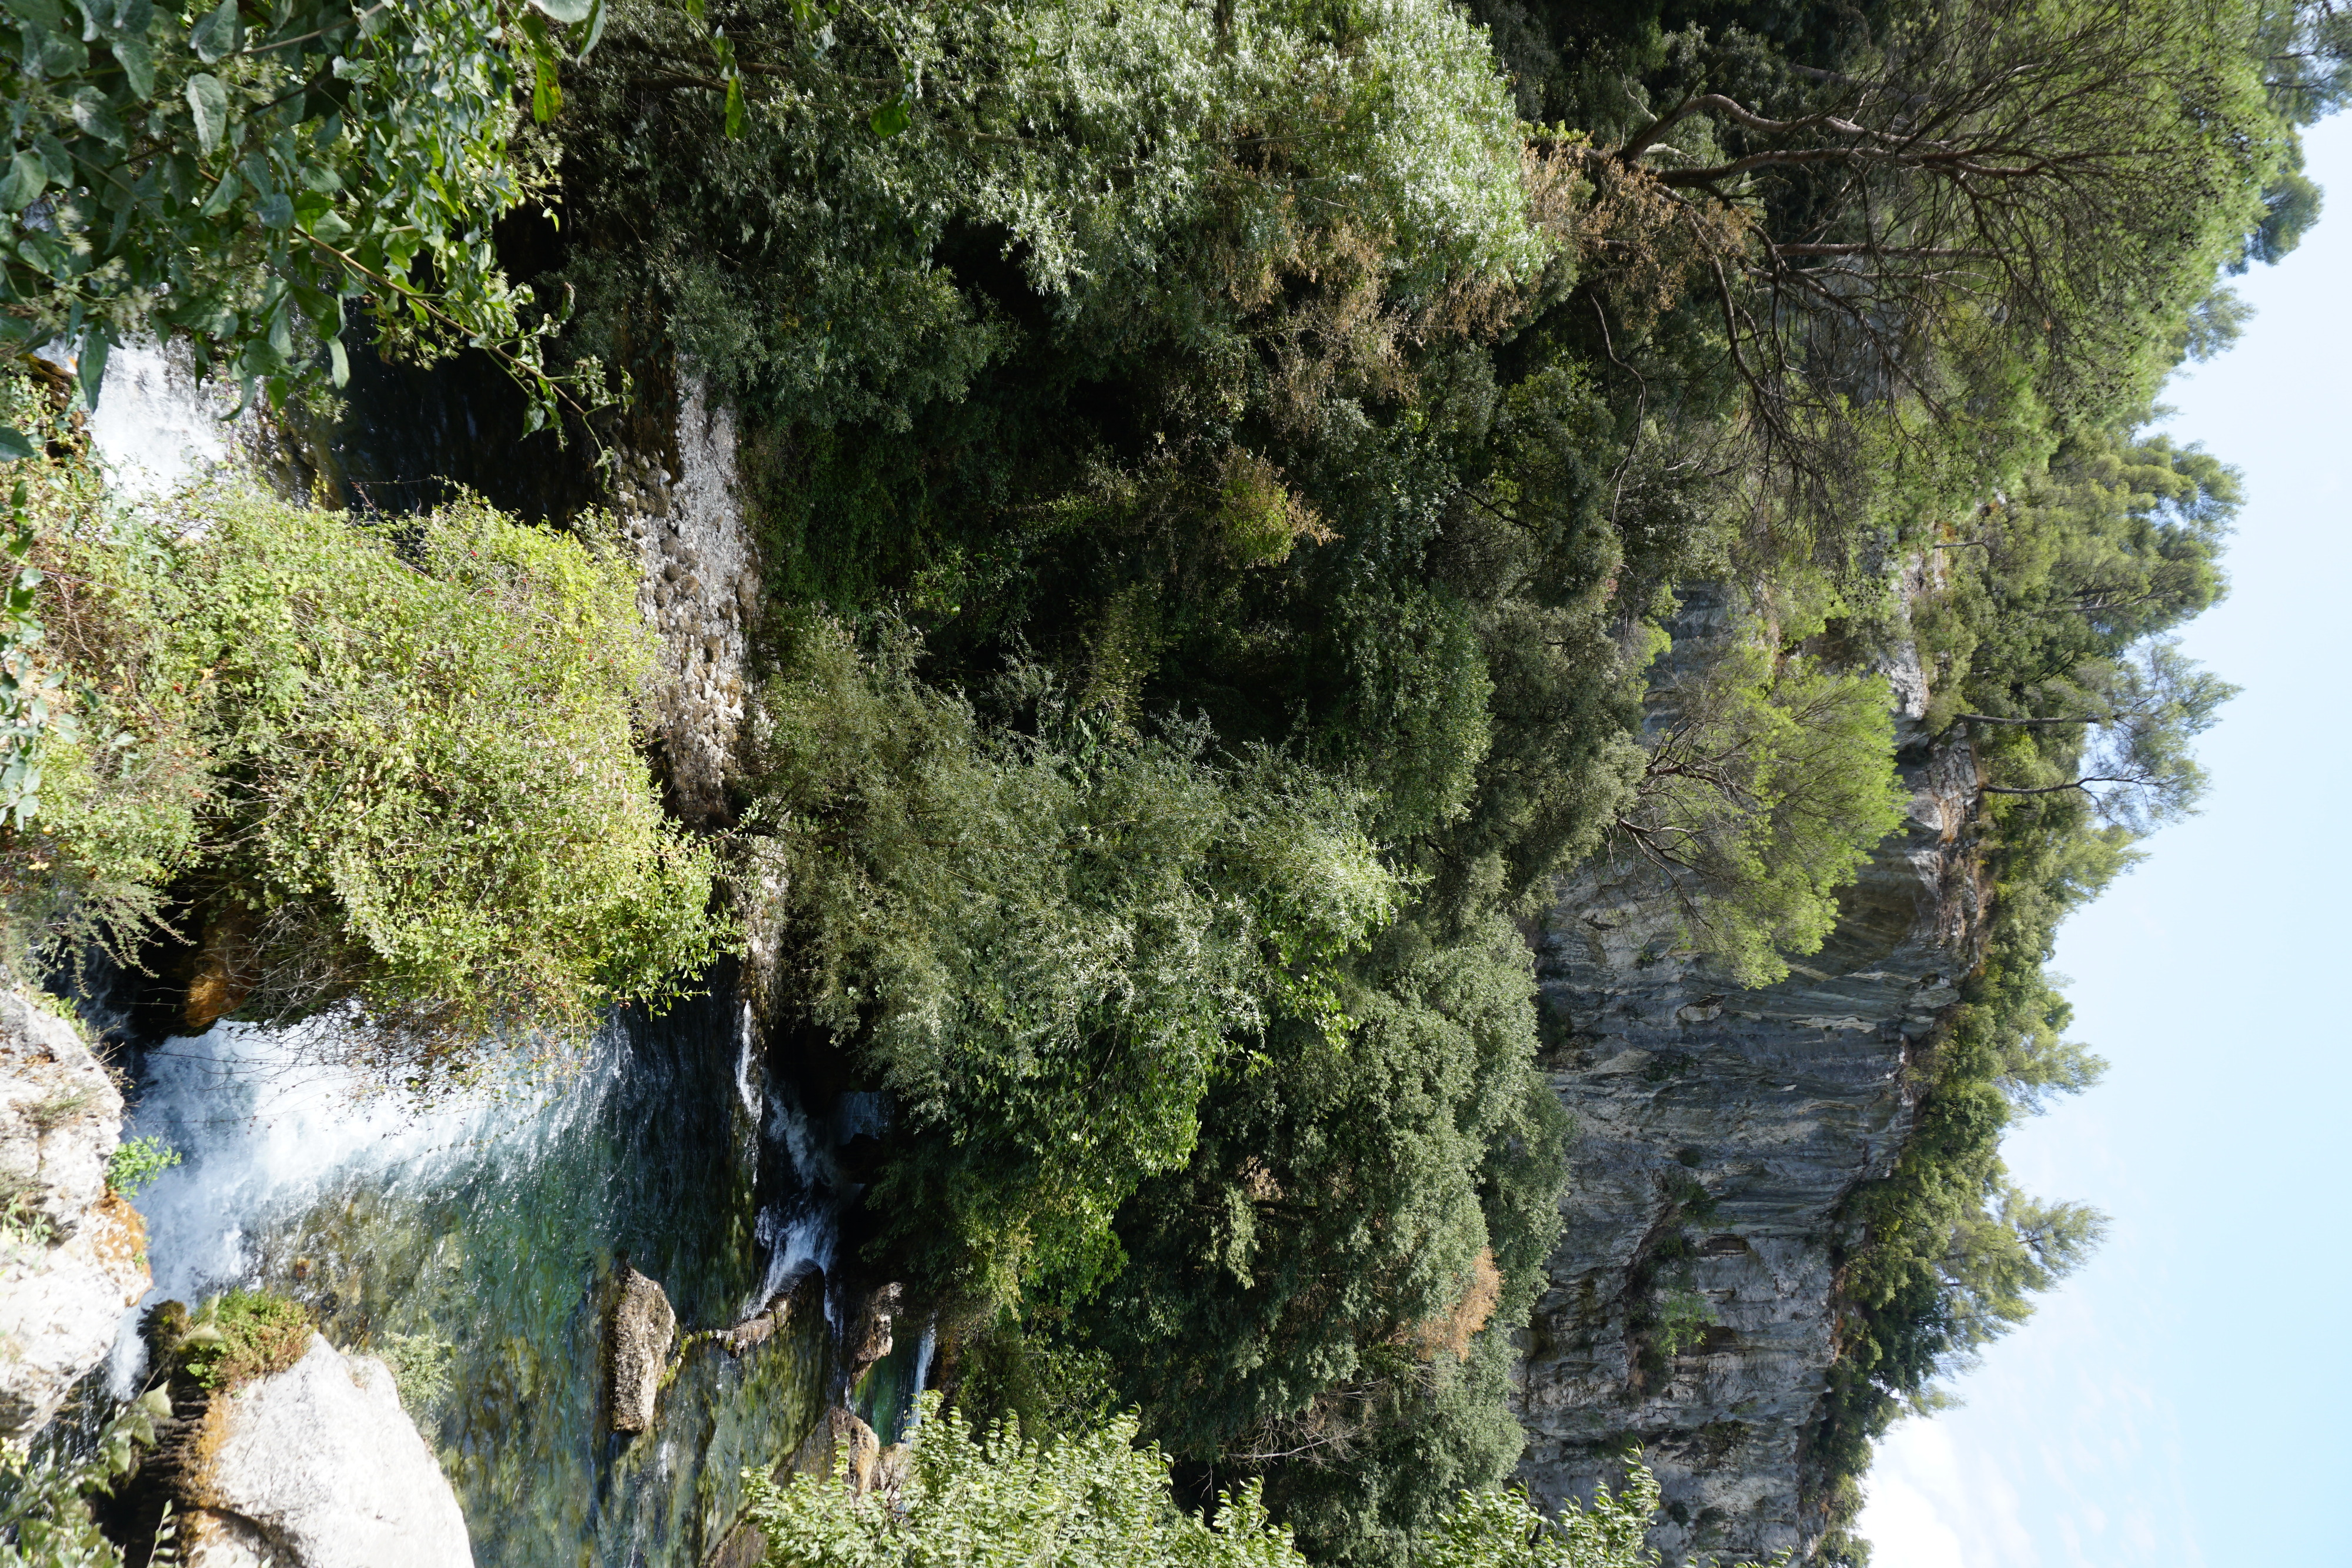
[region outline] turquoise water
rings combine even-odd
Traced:
[[[722,982],[663,1019],[623,1018],[568,1074],[420,1116],[331,1068],[332,1040],[225,1024],[201,1039],[167,1040],[143,1056],[134,1133],[163,1134],[188,1160],[141,1196],[161,1298],[194,1299],[236,1283],[268,1287],[305,1301],[338,1345],[384,1352],[439,1345],[447,1390],[415,1413],[457,1489],[482,1568],[689,1568],[718,1545],[740,1511],[740,1470],[781,1460],[815,1421],[835,1378],[835,1334],[814,1312],[740,1361],[707,1343],[688,1348],[652,1430],[632,1437],[608,1432],[603,1332],[622,1260],[663,1285],[685,1331],[724,1327],[761,1308],[778,1282],[812,1265],[829,1269],[842,1186],[831,1151],[876,1113],[854,1102],[812,1118],[766,1073],[745,1012]],[[889,1441],[919,1375],[919,1336],[902,1333],[892,1358],[864,1379],[857,1398]]]

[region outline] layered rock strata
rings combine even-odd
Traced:
[[[1975,765],[1964,745],[1930,746],[1916,729],[1926,694],[1914,671],[1892,670],[1910,800],[1908,818],[1842,900],[1843,917],[1829,942],[1777,985],[1752,990],[1727,986],[1677,944],[1673,915],[1654,886],[1587,875],[1565,888],[1538,938],[1538,978],[1548,1015],[1549,1077],[1577,1123],[1561,1239],[1530,1328],[1515,1403],[1530,1437],[1520,1474],[1547,1509],[1620,1479],[1626,1447],[1638,1443],[1664,1487],[1665,1515],[1651,1541],[1675,1564],[1714,1553],[1731,1561],[1811,1546],[1801,1501],[1801,1454],[1837,1350],[1833,1268],[1841,1204],[1859,1183],[1887,1175],[1911,1125],[1923,1075],[1913,1070],[1957,1001],[1957,985],[1974,964],[1985,899],[1965,828],[1976,793]]]

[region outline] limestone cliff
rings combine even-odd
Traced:
[[[124,1311],[151,1283],[138,1213],[107,1187],[107,1167],[120,1134],[122,1098],[74,1026],[14,990],[0,990],[0,1438],[25,1438],[50,1421],[74,1384],[105,1360]]]
[[[1979,939],[1983,896],[1966,831],[1976,772],[1964,743],[1930,744],[1916,729],[1926,695],[1910,669],[1888,669],[1898,705],[1910,815],[1846,894],[1835,935],[1778,986],[1743,990],[1711,978],[1704,961],[1675,950],[1673,919],[1652,888],[1587,875],[1565,887],[1538,939],[1538,975],[1550,1030],[1546,1066],[1577,1125],[1561,1239],[1530,1328],[1516,1402],[1530,1438],[1520,1474],[1547,1508],[1622,1473],[1615,1456],[1639,1442],[1664,1490],[1666,1517],[1651,1539],[1674,1563],[1713,1552],[1733,1560],[1811,1545],[1801,1504],[1801,1451],[1835,1353],[1832,1261],[1840,1202],[1861,1180],[1885,1175],[1909,1128],[1918,1087],[1910,1067],[1948,1015]]]

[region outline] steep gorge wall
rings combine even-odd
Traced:
[[[1843,900],[1843,917],[1831,939],[1778,986],[1741,990],[1711,978],[1703,961],[1675,952],[1673,916],[1653,887],[1607,883],[1591,873],[1565,887],[1538,939],[1538,974],[1549,1030],[1546,1066],[1576,1125],[1561,1239],[1530,1328],[1515,1404],[1529,1435],[1520,1475],[1546,1508],[1621,1479],[1620,1455],[1638,1442],[1664,1488],[1666,1516],[1651,1538],[1673,1563],[1712,1552],[1734,1560],[1811,1545],[1801,1506],[1801,1456],[1836,1352],[1832,1274],[1839,1205],[1859,1182],[1886,1175],[1910,1127],[1920,1085],[1912,1068],[1957,1001],[1956,985],[1974,964],[1985,899],[1965,828],[1975,793],[1975,764],[1963,741],[1932,744],[1918,730],[1926,694],[1912,671],[1892,668],[1909,814]],[[1710,1324],[1672,1355],[1662,1352],[1657,1318],[1669,1294],[1698,1297]],[[1709,603],[1689,603],[1677,639],[1721,613]]]

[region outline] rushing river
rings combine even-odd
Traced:
[[[262,1285],[310,1303],[329,1337],[343,1347],[441,1346],[449,1388],[417,1416],[459,1495],[482,1568],[574,1564],[686,1568],[709,1555],[739,1515],[743,1469],[777,1463],[835,1396],[845,1302],[828,1290],[824,1322],[814,1312],[740,1360],[706,1343],[688,1347],[653,1430],[633,1438],[607,1429],[604,1326],[623,1260],[664,1285],[685,1331],[725,1327],[759,1310],[810,1265],[831,1271],[845,1187],[833,1154],[881,1113],[872,1096],[845,1095],[815,1115],[769,1078],[748,1017],[721,979],[665,1018],[623,1017],[571,1068],[422,1113],[333,1068],[330,1036],[224,1023],[200,1038],[164,1040],[140,1053],[132,1134],[163,1135],[186,1158],[141,1196],[159,1300],[194,1301],[235,1284]],[[904,1333],[892,1358],[867,1376],[855,1402],[891,1438],[929,1347]],[[116,1369],[120,1385],[135,1376],[139,1343],[129,1321]]]

